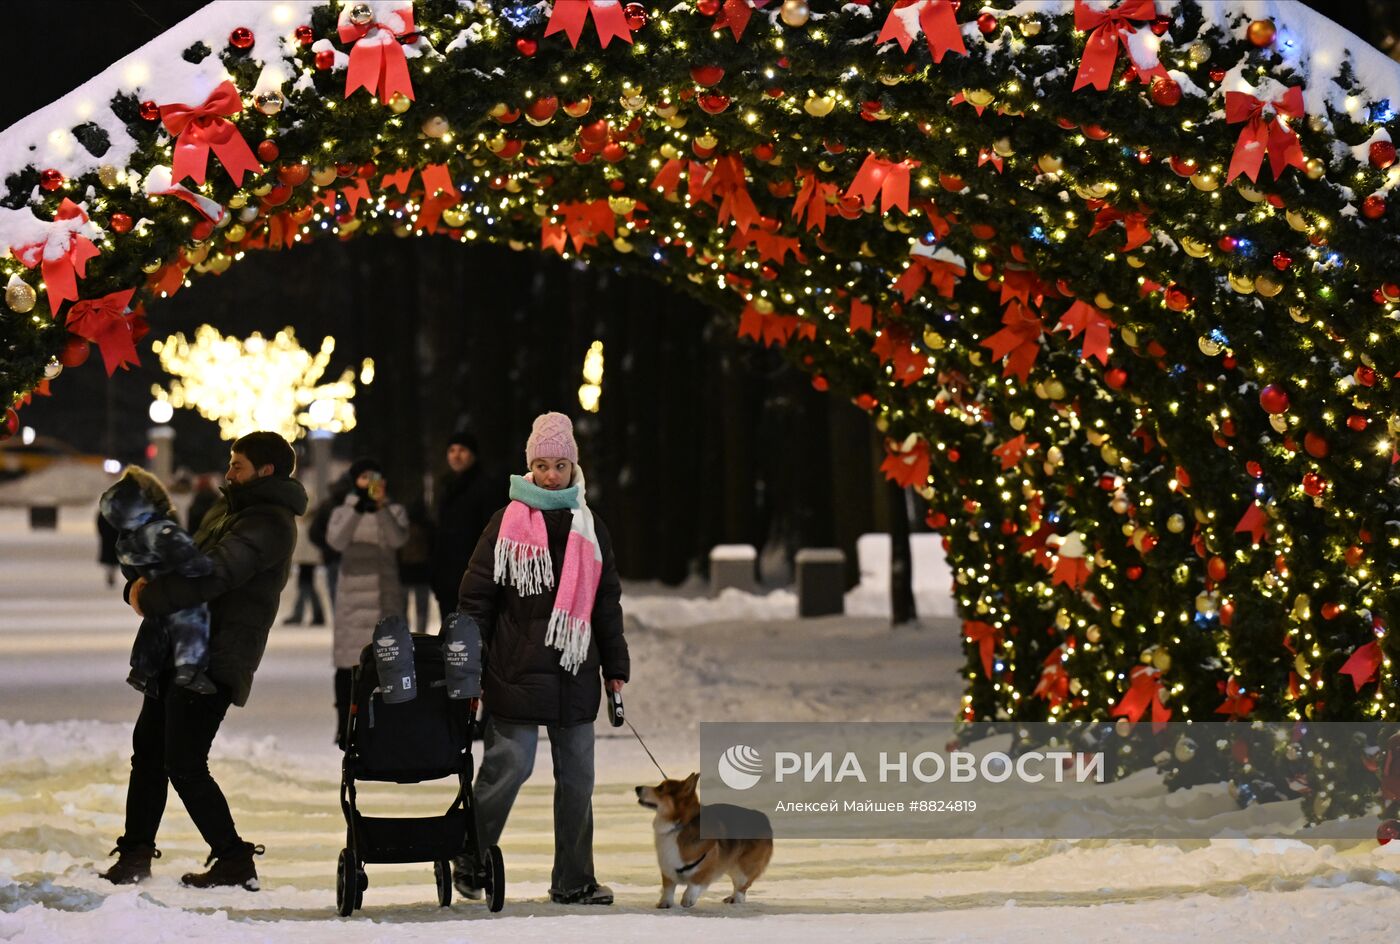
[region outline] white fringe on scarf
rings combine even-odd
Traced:
[[[545,640],[546,645],[562,650],[560,666],[575,676],[588,654],[591,635],[591,623],[587,620],[577,617],[570,617],[566,611],[556,608],[552,612]]]
[[[493,579],[497,584],[513,586],[521,596],[535,595],[553,587],[554,577],[548,548],[537,547],[503,538],[496,542]]]

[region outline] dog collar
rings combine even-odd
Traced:
[[[678,875],[684,874],[698,866],[705,858],[710,850],[708,848],[702,855],[691,863],[680,867],[676,871]]]

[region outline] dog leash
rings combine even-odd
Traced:
[[[670,779],[661,767],[629,719],[624,719],[628,727],[632,732],[638,742],[661,774],[664,780]]]

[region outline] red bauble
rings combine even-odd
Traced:
[[[599,150],[607,143],[609,134],[609,127],[606,120],[600,119],[596,121],[582,126],[579,131],[579,140],[589,150]]]
[[[40,186],[43,190],[51,192],[61,188],[65,179],[62,173],[56,169],[50,168],[40,172]]]
[[[990,35],[996,31],[998,27],[998,21],[994,14],[988,12],[984,12],[978,16],[976,22],[979,29],[984,35]]]
[[[515,46],[519,54],[525,57],[532,57],[536,54],[538,47],[537,41],[527,38],[522,37],[515,40]]]
[[[693,67],[690,71],[691,77],[696,84],[703,87],[709,87],[717,84],[723,79],[725,72],[723,68],[714,65]]]
[[[1231,601],[1227,600],[1221,604],[1219,609],[1220,619],[1222,626],[1228,627],[1232,625],[1235,608],[1235,604]]]
[[[612,163],[616,163],[626,158],[628,154],[627,150],[620,144],[616,142],[606,144],[602,149],[601,155],[605,161]]]
[[[625,4],[623,12],[629,28],[635,31],[644,28],[650,19],[646,7],[640,3],[633,2]]]
[[[961,455],[959,450],[955,448],[951,448],[946,452],[947,457],[950,462],[956,463],[960,461]]]
[[[304,45],[309,45],[315,40],[314,31],[310,25],[302,25],[297,27],[294,32],[294,37],[299,44]]]
[[[275,186],[266,194],[261,199],[264,204],[268,206],[278,206],[286,202],[291,197],[291,188],[283,183]]]
[[[1173,284],[1168,286],[1164,293],[1164,302],[1169,309],[1176,311],[1185,311],[1191,306],[1193,299],[1191,295],[1177,285]]]
[[[1191,176],[1199,170],[1199,165],[1194,159],[1185,159],[1173,156],[1169,160],[1169,165],[1172,171],[1181,177],[1186,178]]]
[[[1136,581],[1140,579],[1143,574],[1143,568],[1139,565],[1134,564],[1127,567],[1125,572],[1128,579],[1132,581]]]
[[[951,174],[940,172],[938,178],[940,186],[947,191],[955,193],[965,189],[966,185],[964,181],[961,177]]]
[[[309,175],[309,168],[307,164],[301,163],[281,165],[277,170],[277,176],[280,182],[292,187],[298,186],[306,181]]]
[[[1169,16],[1165,15],[1158,15],[1153,20],[1151,24],[1151,30],[1155,35],[1160,36],[1164,35],[1169,29],[1171,20]]]
[[[3,420],[0,420],[0,441],[4,441],[14,436],[19,430],[19,416],[13,408],[8,408],[4,411]]]
[[[1209,578],[1217,583],[1224,581],[1228,575],[1228,566],[1222,557],[1217,555],[1210,558],[1207,564],[1207,571]]]
[[[254,35],[251,29],[241,26],[232,30],[229,36],[229,44],[235,48],[241,50],[248,50],[254,45],[255,39]]]
[[[1325,438],[1321,435],[1314,432],[1307,432],[1304,437],[1304,447],[1308,454],[1316,458],[1322,458],[1328,455],[1330,448]]]
[[[1218,246],[1222,252],[1233,253],[1239,244],[1237,238],[1231,235],[1227,235],[1220,238],[1218,242]]]
[[[1334,602],[1329,601],[1323,604],[1320,610],[1321,614],[1324,619],[1329,621],[1334,619],[1340,614],[1341,610],[1340,606]]]
[[[1384,198],[1377,194],[1373,194],[1366,197],[1363,201],[1361,208],[1362,215],[1368,219],[1378,219],[1383,216],[1386,210],[1386,202]]]
[[[1359,413],[1355,413],[1350,415],[1347,420],[1347,425],[1350,430],[1358,432],[1363,431],[1369,426],[1369,420],[1367,416]]]
[[[868,412],[874,409],[878,404],[877,398],[867,392],[859,395],[855,398],[854,402],[859,408]]]
[[[259,159],[266,163],[270,163],[276,160],[280,154],[280,150],[275,142],[270,139],[265,139],[257,145],[256,151]]]
[[[328,48],[315,52],[314,62],[315,66],[318,70],[324,71],[332,69],[335,63],[335,51]]]
[[[207,220],[202,219],[191,227],[191,238],[198,242],[208,239],[212,234],[214,230],[214,224]]]
[[[1381,822],[1377,827],[1376,836],[1377,841],[1380,845],[1384,845],[1397,838],[1400,838],[1400,821],[1390,819]]]
[[[1236,357],[1232,354],[1228,354],[1221,360],[1222,367],[1228,370],[1232,370],[1236,367],[1238,362]]]
[[[826,392],[829,388],[829,383],[826,378],[820,375],[815,375],[811,381],[813,388],[820,392]]]
[[[368,161],[359,165],[354,173],[359,178],[368,180],[375,176],[378,171],[377,165],[372,161]]]
[[[58,355],[59,362],[66,368],[75,368],[86,362],[90,353],[90,346],[87,339],[74,335],[69,335]]]
[[[1291,255],[1283,251],[1279,251],[1274,254],[1272,258],[1272,264],[1278,270],[1282,271],[1288,269],[1292,263]]]
[[[1225,69],[1217,67],[1215,67],[1209,70],[1208,74],[1211,81],[1218,83],[1222,82],[1227,73]]]
[[[577,100],[565,103],[563,107],[567,115],[574,118],[580,118],[586,115],[590,109],[592,104],[592,97],[586,95]]]
[[[927,515],[925,520],[927,525],[934,530],[938,530],[946,526],[949,520],[945,513],[938,511],[930,511]]]
[[[1358,545],[1350,545],[1344,553],[1344,559],[1349,567],[1356,567],[1364,560],[1364,549]]]
[[[356,165],[348,162],[335,164],[336,175],[341,178],[348,178],[354,176],[357,169]]]
[[[721,0],[698,0],[697,7],[697,11],[703,15],[713,17],[718,13],[721,8]]]
[[[159,105],[153,100],[145,100],[140,103],[138,111],[141,118],[147,121],[156,121],[160,118]]]
[[[1153,159],[1151,152],[1149,149],[1144,148],[1137,151],[1136,157],[1139,163],[1140,164],[1145,166],[1151,163]]]
[[[112,214],[109,220],[109,225],[112,230],[120,235],[129,232],[133,225],[133,219],[126,213],[117,212]]]
[[[1270,414],[1283,414],[1289,409],[1289,398],[1287,392],[1281,387],[1275,384],[1266,385],[1260,392],[1259,399],[1261,407]]]
[[[558,108],[558,99],[553,96],[540,96],[531,101],[524,109],[527,117],[537,122],[545,122],[551,120]]]
[[[1168,77],[1158,76],[1153,78],[1150,87],[1150,95],[1154,103],[1163,107],[1174,107],[1181,101],[1182,91],[1179,83]]]
[[[1310,496],[1315,497],[1321,496],[1325,491],[1328,484],[1325,478],[1313,472],[1307,472],[1302,479],[1302,485],[1304,492]]]
[[[1365,365],[1361,365],[1356,368],[1355,377],[1358,383],[1368,387],[1373,386],[1376,380],[1376,372],[1372,367]]]
[[[1111,388],[1117,390],[1122,389],[1128,383],[1128,372],[1122,368],[1116,367],[1108,370],[1104,375],[1105,383]]]
[[[755,158],[765,163],[772,160],[776,152],[775,146],[770,142],[764,142],[757,145],[753,148],[753,154]]]
[[[1082,131],[1085,136],[1092,140],[1104,140],[1110,136],[1111,132],[1100,126],[1093,124],[1087,124],[1082,126]]]
[[[708,92],[697,96],[697,102],[702,110],[711,115],[719,114],[726,110],[732,102],[728,96],[718,93]]]
[[[1385,169],[1395,163],[1396,157],[1396,149],[1393,143],[1385,140],[1372,142],[1369,149],[1369,159],[1371,164],[1380,169]]]

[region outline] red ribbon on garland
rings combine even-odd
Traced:
[[[209,151],[214,152],[236,185],[241,185],[244,173],[259,174],[263,168],[234,124],[225,118],[242,112],[243,104],[234,83],[226,80],[215,89],[202,104],[197,106],[176,103],[159,106],[160,117],[167,131],[176,138],[172,166],[173,183],[178,183],[188,176],[197,185],[205,184]]]
[[[411,100],[414,96],[406,56],[398,38],[415,33],[412,9],[396,10],[383,22],[375,20],[360,26],[346,18],[338,24],[338,34],[342,43],[352,43],[346,79],[345,98],[349,98],[358,88],[364,88],[386,105],[395,93],[401,93]]]
[[[1140,665],[1134,667],[1129,673],[1130,683],[1129,689],[1111,712],[1112,717],[1126,717],[1132,722],[1137,722],[1149,708],[1155,734],[1170,719],[1172,712],[1163,702],[1160,696],[1164,687],[1156,668]]]
[[[77,228],[88,223],[89,219],[82,207],[65,198],[55,215],[54,222],[68,225],[54,227],[53,233],[42,241],[15,248],[14,254],[28,268],[40,267],[48,295],[51,315],[55,315],[65,300],[78,300],[76,279],[85,277],[86,262],[101,253],[90,239],[77,232]]]
[[[1225,701],[1216,709],[1214,713],[1227,715],[1233,720],[1245,718],[1253,711],[1257,700],[1245,691],[1236,678],[1232,677],[1226,682],[1217,683],[1218,688],[1225,696]]]
[[[1024,384],[1028,379],[1029,371],[1036,359],[1040,349],[1039,340],[1043,331],[1043,325],[1033,311],[1016,299],[1005,308],[1002,321],[1004,328],[978,344],[989,349],[994,360],[1007,359],[1002,376],[1016,375]]]
[[[1002,638],[1001,630],[987,623],[980,621],[965,621],[963,627],[963,634],[969,642],[978,646],[980,657],[985,674],[988,679],[993,678],[994,653]]]
[[[713,29],[718,29],[728,26],[736,42],[740,40],[751,19],[753,11],[765,7],[771,0],[725,0],[722,6],[716,13]]]
[[[1068,331],[1070,341],[1082,334],[1084,338],[1080,357],[1085,360],[1096,358],[1105,366],[1108,361],[1108,350],[1111,339],[1111,330],[1114,326],[1114,322],[1097,308],[1081,300],[1076,300],[1063,314],[1054,329]]]
[[[909,201],[910,170],[917,163],[907,160],[896,162],[882,159],[870,151],[847,191],[846,196],[858,196],[866,207],[872,205],[877,197],[882,200],[882,211],[887,212],[893,206],[909,213]]]
[[[548,36],[561,31],[565,32],[575,49],[581,37],[587,17],[590,12],[602,47],[605,48],[615,36],[630,44],[634,41],[620,0],[555,0],[544,36]]]
[[[877,46],[894,39],[906,54],[920,30],[924,35],[934,63],[938,64],[947,52],[955,52],[960,55],[966,55],[967,51],[955,13],[957,5],[953,0],[899,0],[890,12],[876,42]],[[916,15],[917,27],[912,28],[910,12]]]
[[[1110,206],[1105,206],[1097,212],[1093,226],[1088,235],[1092,236],[1107,229],[1115,222],[1123,222],[1126,232],[1125,244],[1121,247],[1121,251],[1131,251],[1147,243],[1151,238],[1152,234],[1146,223],[1147,214],[1143,212],[1124,212]]]
[[[1383,660],[1379,641],[1373,641],[1357,648],[1340,669],[1340,673],[1351,676],[1356,691],[1374,679]]]
[[[1038,443],[1027,443],[1025,434],[1021,434],[994,448],[992,452],[999,460],[1003,471],[1016,467],[1026,454],[1038,447]]]
[[[1045,699],[1053,709],[1068,699],[1070,677],[1063,667],[1062,655],[1066,646],[1062,645],[1055,648],[1044,661],[1041,678],[1032,695]]]
[[[839,191],[837,184],[820,181],[812,170],[800,169],[799,174],[802,183],[794,202],[791,214],[794,219],[802,219],[805,212],[807,232],[815,228],[820,232],[824,232],[828,209],[827,197]]]
[[[1290,87],[1279,99],[1267,102],[1243,92],[1231,91],[1225,95],[1225,111],[1227,123],[1246,122],[1236,143],[1227,175],[1227,183],[1242,173],[1256,181],[1266,152],[1276,180],[1289,165],[1302,170],[1306,166],[1298,137],[1284,119],[1288,117],[1301,117],[1305,111],[1301,86]],[[1272,108],[1274,115],[1266,120],[1263,113],[1266,107]]]
[[[66,326],[69,332],[98,344],[109,377],[120,367],[140,363],[134,343],[140,337],[135,332],[140,326],[136,317],[125,316],[136,289],[127,289],[95,299],[80,300],[67,313]]]
[[[930,465],[930,454],[928,442],[921,437],[915,436],[913,443],[906,448],[887,449],[887,455],[879,469],[886,477],[902,487],[914,486],[923,488],[927,483]]]
[[[1155,0],[1125,0],[1112,9],[1101,11],[1090,8],[1084,0],[1075,0],[1074,23],[1076,30],[1090,32],[1073,87],[1075,91],[1088,84],[1101,91],[1106,90],[1112,78],[1120,45],[1127,46],[1127,35],[1137,32],[1136,23],[1149,23],[1156,17]],[[1147,85],[1155,75],[1167,75],[1166,71],[1159,63],[1146,70],[1134,60],[1140,81]]]
[[[926,284],[931,285],[943,298],[952,298],[957,280],[966,274],[966,270],[951,261],[934,258],[924,255],[910,256],[910,264],[892,285],[892,289],[900,291],[905,301],[911,301]]]

